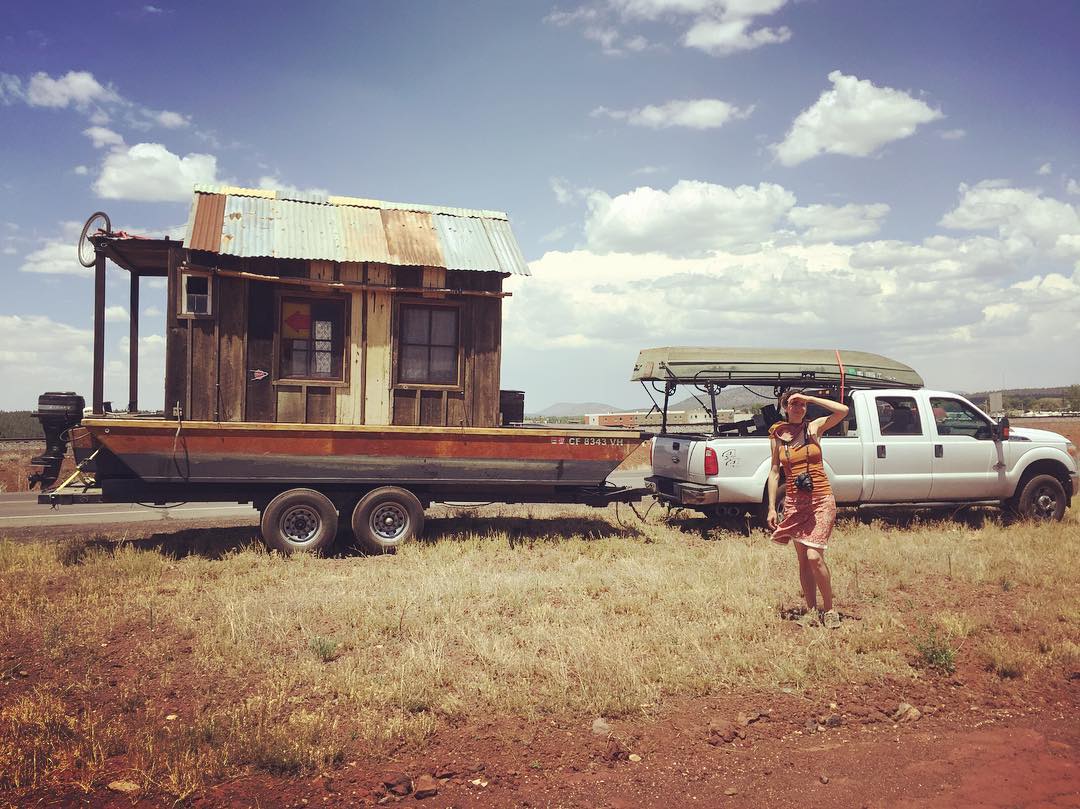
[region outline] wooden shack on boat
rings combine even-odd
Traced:
[[[237,187],[196,186],[184,240],[129,238],[103,234],[92,238],[97,252],[93,411],[104,412],[104,261],[108,259],[131,273],[131,339],[129,411],[137,411],[138,281],[145,276],[167,276],[165,415],[190,421],[372,425],[492,427],[508,420],[511,408],[520,421],[521,398],[500,396],[501,320],[505,278],[530,274],[504,213]]]

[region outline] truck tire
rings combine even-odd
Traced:
[[[1021,483],[1014,498],[1009,503],[1010,510],[1022,519],[1037,521],[1062,521],[1066,507],[1066,494],[1060,481],[1051,474],[1037,474]]]
[[[352,530],[358,544],[371,553],[394,553],[399,546],[422,534],[424,523],[424,509],[417,497],[410,490],[389,486],[372,490],[360,500],[352,514]]]
[[[305,487],[285,491],[272,499],[262,512],[260,524],[263,538],[268,547],[288,555],[296,551],[307,551],[319,555],[332,544],[337,534],[338,514],[332,502],[320,492]]]

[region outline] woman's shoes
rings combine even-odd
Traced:
[[[824,612],[811,609],[797,619],[796,623],[803,628],[809,628],[823,626],[830,629],[836,629],[840,627],[841,623],[841,619],[839,614],[835,609]]]

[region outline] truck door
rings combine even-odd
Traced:
[[[935,436],[933,446],[931,499],[938,500],[982,499],[1001,497],[1005,488],[1005,465],[999,463],[999,445],[994,441],[991,421],[970,404],[956,397],[931,396],[929,400],[933,417]]]
[[[926,416],[922,411],[915,396],[883,393],[873,395],[874,411],[871,415],[871,432],[866,443],[866,467],[873,470],[872,501],[877,502],[917,502],[929,499],[932,479],[932,448]]]

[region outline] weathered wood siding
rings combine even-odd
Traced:
[[[495,426],[499,417],[499,372],[501,356],[501,298],[458,296],[437,290],[458,289],[501,291],[503,278],[499,273],[457,272],[434,267],[391,267],[379,264],[281,261],[247,258],[237,268],[261,274],[361,282],[378,286],[420,288],[418,292],[401,295],[377,290],[353,290],[341,296],[348,300],[345,328],[344,382],[331,385],[308,381],[274,380],[277,369],[278,291],[304,296],[304,290],[268,282],[219,276],[212,278],[212,314],[209,318],[178,315],[181,251],[177,250],[169,271],[166,361],[166,411],[179,403],[187,420],[304,423]],[[403,299],[422,303],[428,300],[453,304],[459,311],[461,378],[458,388],[395,384],[395,304]]]

